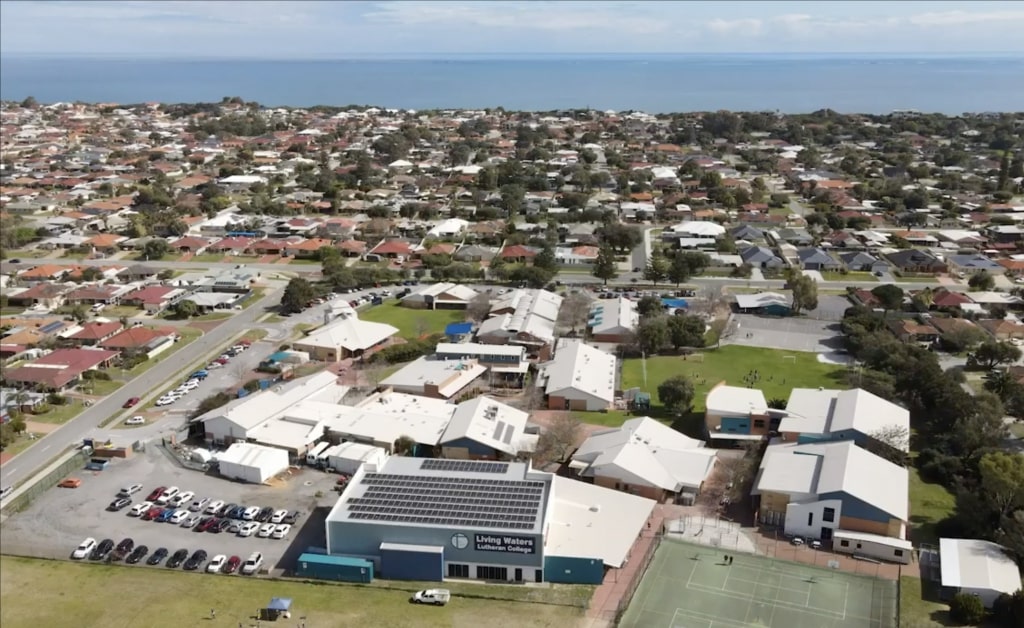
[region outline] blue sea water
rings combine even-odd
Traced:
[[[1024,57],[983,57],[875,56],[723,55],[571,56],[499,58],[303,60],[198,60],[23,57],[6,54],[0,57],[0,98],[17,101],[31,95],[41,102],[75,101],[131,103],[216,101],[229,95],[271,106],[360,105],[416,109],[502,107],[515,110],[545,110],[583,108],[661,112],[720,110],[777,110],[791,114],[827,108],[842,112],[886,113],[900,108],[945,113],[1024,110]]]

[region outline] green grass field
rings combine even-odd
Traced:
[[[666,627],[671,628],[739,628],[747,626],[770,628],[895,628],[898,602],[894,582],[745,554],[735,554],[733,564],[724,565],[722,552],[708,547],[667,540],[660,546],[620,624],[624,628]]]
[[[912,576],[901,576],[900,581],[900,628],[935,628],[956,625],[949,616],[949,609],[946,604],[928,599],[934,596],[925,594],[922,578]]]
[[[940,484],[926,482],[921,478],[917,469],[911,465],[909,474],[910,524],[911,522],[910,538],[917,545],[923,543],[938,544],[938,535],[935,527],[939,522],[953,515],[955,508],[955,496]]]
[[[451,323],[464,322],[466,313],[462,310],[437,310],[415,309],[401,306],[393,300],[387,300],[382,305],[372,306],[367,309],[361,309],[358,314],[360,319],[374,322],[387,323],[399,329],[399,336],[406,339],[415,339],[421,336],[444,332],[445,327]]]
[[[703,413],[706,396],[711,387],[722,381],[734,386],[746,386],[742,378],[755,369],[761,374],[755,386],[763,391],[766,399],[787,398],[793,388],[844,387],[840,379],[844,368],[818,362],[816,353],[786,351],[729,345],[705,352],[702,358],[675,356],[659,356],[646,359],[646,384],[644,380],[644,365],[641,359],[624,360],[622,371],[622,389],[636,387],[651,393],[655,411],[661,410],[657,398],[657,385],[672,376],[685,375],[693,380],[696,391],[694,411]]]
[[[572,628],[582,616],[582,609],[569,606],[459,597],[470,585],[452,586],[453,600],[442,608],[413,606],[408,603],[409,592],[374,585],[362,586],[246,578],[239,576],[207,575],[159,568],[96,565],[4,557],[0,561],[0,624],[7,628],[78,628],[86,626],[168,628],[187,626],[256,626],[255,613],[273,597],[292,598],[292,619],[275,622],[288,628],[304,621],[307,626],[343,626],[347,628],[393,626],[439,627],[513,625],[524,628]],[[498,589],[485,585],[472,585],[472,594],[484,596]],[[503,623],[497,618],[515,618],[513,623]],[[216,609],[216,620],[210,620],[210,608]],[[520,586],[519,591],[527,593],[532,590]]]

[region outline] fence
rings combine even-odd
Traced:
[[[71,453],[66,460],[62,461],[45,474],[36,477],[32,484],[27,484],[18,488],[18,493],[4,505],[3,510],[7,513],[19,512],[32,503],[39,495],[51,489],[71,472],[78,472],[82,470],[89,459],[89,454],[84,450],[78,450]]]
[[[627,609],[635,592],[643,578],[664,536],[664,527],[654,535],[643,556],[641,557],[638,568],[633,572],[631,578],[628,582],[625,591],[619,600],[615,612],[614,625],[618,625]]]

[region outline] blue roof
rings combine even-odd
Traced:
[[[662,298],[662,305],[672,308],[688,308],[688,303],[685,299],[679,298]]]
[[[360,558],[344,556],[321,554],[307,552],[300,555],[298,562],[307,562],[319,564],[328,564],[340,566],[365,567],[369,564],[372,565],[372,562]]]
[[[447,325],[445,329],[445,334],[451,336],[468,334],[472,332],[473,324],[469,322],[464,323],[452,323]]]

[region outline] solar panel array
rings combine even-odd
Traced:
[[[421,464],[420,469],[430,471],[446,471],[480,473],[486,473],[503,474],[507,472],[509,467],[508,463],[480,461],[437,459],[425,459]]]
[[[537,481],[478,479],[457,477],[429,477],[370,473],[363,477],[364,493],[359,497],[350,498],[347,503],[350,519],[359,520],[494,529],[528,530],[533,528],[541,515],[545,483]]]

